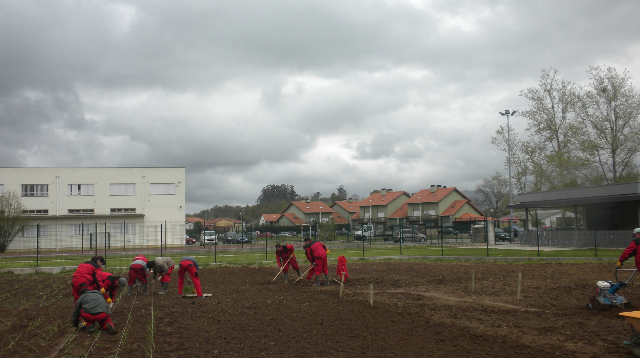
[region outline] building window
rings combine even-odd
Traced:
[[[69,195],[72,196],[93,196],[94,194],[94,185],[92,184],[69,184]]]
[[[82,229],[83,224],[68,224],[68,236],[88,236],[91,234],[95,233],[95,226],[90,224],[84,224],[84,230]]]
[[[48,184],[22,184],[22,196],[25,197],[47,197],[48,195]]]
[[[173,183],[151,183],[150,186],[150,194],[153,195],[175,195],[175,186],[177,186]]]
[[[126,235],[135,235],[136,233],[136,223],[113,223],[109,224],[109,230],[111,234],[118,235],[122,235],[123,233],[123,225],[125,226],[124,230]]]
[[[135,214],[136,212],[136,208],[111,208],[110,210],[111,214]]]
[[[24,230],[22,234],[23,237],[33,237],[31,238],[48,236],[49,232],[49,226],[47,225],[39,225],[39,234],[38,231],[38,225],[27,225]]]
[[[3,194],[4,190],[4,184],[0,184],[0,195]]]
[[[133,183],[114,183],[110,184],[110,195],[113,196],[134,196],[135,194],[135,184]]]
[[[21,212],[25,215],[48,215],[48,209],[40,209],[36,210],[24,210]]]
[[[68,209],[68,213],[72,215],[83,214],[94,214],[96,210],[92,209]]]

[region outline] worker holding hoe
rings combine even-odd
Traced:
[[[74,311],[71,319],[74,329],[79,329],[81,316],[87,323],[85,331],[90,333],[94,331],[95,327],[94,323],[98,322],[102,330],[107,330],[110,335],[115,335],[117,332],[110,318],[111,311],[106,302],[101,292],[97,290],[88,290],[84,288],[80,290],[80,296],[75,305]]]
[[[79,264],[77,269],[72,276],[72,294],[74,297],[74,304],[79,299],[80,295],[79,291],[82,289],[95,290],[101,290],[102,286],[99,277],[102,271],[102,266],[107,262],[103,256],[93,256],[90,261],[87,261]],[[103,294],[104,290],[102,290]]]
[[[173,272],[175,265],[174,261],[169,257],[159,257],[154,260],[155,264],[153,271],[153,280],[155,281],[157,276],[162,285],[162,291],[158,292],[158,294],[168,294],[168,285],[171,279],[171,273]]]
[[[315,281],[314,286],[320,286],[320,275],[324,274],[326,283],[324,284],[328,286],[330,285],[328,274],[327,255],[327,248],[322,242],[318,241],[313,241],[309,238],[305,238],[303,247],[307,258],[311,263],[313,268],[310,272],[315,274]],[[306,279],[309,280],[310,276]]]
[[[300,269],[295,256],[294,251],[294,246],[285,244],[284,245],[276,244],[276,256],[278,265],[281,269],[284,275],[285,283],[289,282],[288,281],[288,275],[289,267],[292,267],[297,273],[299,278],[301,276]]]
[[[636,267],[640,272],[640,258],[638,255],[638,250],[640,247],[640,228],[635,228],[632,236],[633,238],[631,242],[621,255],[617,263],[617,268],[621,268],[624,261],[626,261],[629,257],[634,256],[635,260]]]
[[[202,292],[201,287],[200,281],[198,273],[199,267],[197,262],[194,257],[186,256],[180,261],[179,266],[178,277],[179,275],[178,284],[178,296],[182,296],[184,284],[185,273],[188,273],[194,285],[198,299],[204,297]]]
[[[134,283],[138,280],[142,283],[143,290],[143,294],[147,294],[148,283],[147,280],[149,269],[153,267],[155,263],[152,261],[148,262],[138,259],[132,262],[129,269],[129,274],[127,290],[127,295],[131,297],[131,288]]]

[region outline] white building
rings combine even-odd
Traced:
[[[184,245],[185,191],[185,168],[122,168],[0,168],[0,193],[12,191],[20,196],[25,210],[31,221],[26,231],[12,242],[8,249],[31,249],[36,247],[36,239],[40,249],[89,248],[96,244],[110,248],[129,247],[159,246],[161,238],[164,245]]]

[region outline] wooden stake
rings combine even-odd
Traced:
[[[343,294],[343,288],[344,284],[345,272],[342,272],[342,282],[340,284],[340,298],[342,298]]]
[[[518,282],[517,291],[517,300],[519,300],[520,299],[521,285],[522,274],[523,273],[519,272]]]
[[[370,284],[370,305],[373,305],[373,284]]]
[[[472,270],[472,293],[476,292],[475,291],[475,270]]]

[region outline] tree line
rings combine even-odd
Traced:
[[[628,71],[619,72],[613,66],[591,66],[587,71],[587,84],[580,84],[563,78],[555,68],[543,69],[538,85],[521,91],[519,95],[528,100],[529,108],[518,112],[527,121],[526,138],[520,139],[511,124],[509,133],[506,125],[501,125],[490,142],[506,154],[504,166],[508,171],[509,149],[511,153],[512,186],[515,194],[590,185],[611,184],[638,181],[640,176],[637,160],[640,149],[640,96],[633,85]],[[479,206],[505,215],[509,197],[509,180],[504,174],[497,172],[490,177],[484,179],[476,188]]]
[[[238,206],[225,205],[221,206],[217,205],[209,209],[203,210],[193,215],[207,220],[212,219],[226,217],[241,220],[247,223],[258,223],[262,214],[275,213],[279,213],[283,210],[293,201],[302,201],[308,199],[312,201],[334,202],[348,199],[361,200],[355,195],[349,196],[347,191],[342,184],[328,197],[323,197],[321,193],[317,192],[309,196],[302,196],[297,193],[293,185],[283,184],[270,184],[262,188],[262,189],[254,205]]]

